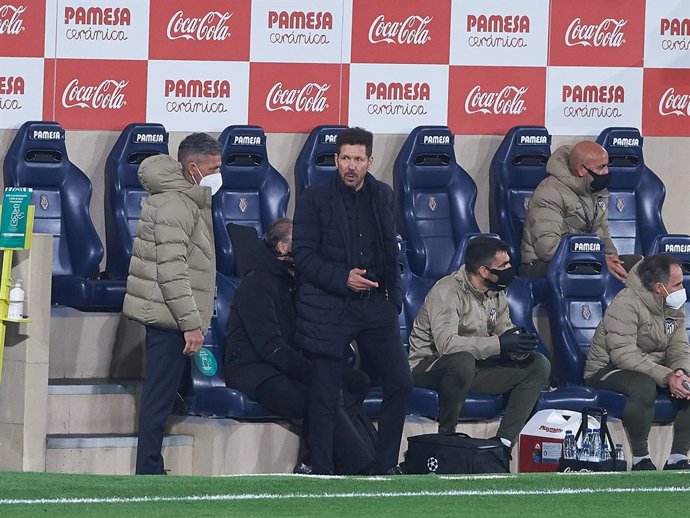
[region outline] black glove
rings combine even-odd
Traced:
[[[522,328],[515,327],[510,329],[499,336],[500,349],[502,354],[511,353],[528,353],[533,351],[536,347],[537,343],[537,339],[535,335],[527,332]]]

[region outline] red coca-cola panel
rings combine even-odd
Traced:
[[[544,125],[545,111],[546,67],[487,67],[451,66],[449,80],[449,125],[454,133],[475,135],[488,134],[503,135],[514,125]]]
[[[651,136],[690,136],[690,69],[644,69],[643,92],[642,133]]]
[[[16,0],[5,0],[0,2],[0,56],[9,57],[43,57],[45,42],[45,23],[46,9],[45,0],[20,1]]]
[[[436,0],[432,2],[420,2],[416,0],[398,0],[394,2],[382,0],[354,0],[353,7],[351,60],[354,63],[408,63],[447,64],[449,60],[451,5],[450,0]]]
[[[339,107],[341,101],[340,74],[341,65],[337,64],[297,64],[251,63],[250,68],[249,103],[249,123],[262,126],[266,131],[308,133],[317,125],[338,123]]]
[[[150,8],[149,59],[165,59],[207,61],[245,61],[249,60],[250,24],[250,0],[197,0],[193,2],[186,0],[151,0]]]
[[[147,61],[58,59],[55,62],[55,79],[54,110],[55,118],[66,129],[101,130],[121,130],[130,122],[146,120]]]
[[[551,11],[549,54],[549,65],[578,66],[604,66],[639,67],[643,65],[644,47],[644,24],[645,0],[610,0],[595,2],[586,2],[567,0],[551,0]]]

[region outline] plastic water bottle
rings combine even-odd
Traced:
[[[601,462],[601,454],[602,446],[601,442],[600,429],[594,429],[592,433],[591,444],[590,462]]]
[[[604,443],[602,446],[601,455],[601,462],[606,461],[611,459],[611,456],[609,450],[608,445]]]
[[[589,461],[591,454],[591,429],[587,428],[584,433],[581,445],[579,460],[584,461]]]
[[[576,459],[577,451],[574,434],[569,430],[566,432],[563,444],[563,459]]]
[[[22,280],[18,279],[16,283],[9,293],[9,299],[8,318],[19,319],[23,318],[24,312],[24,300],[25,294],[22,285]]]
[[[623,449],[623,445],[619,443],[618,442],[615,446],[615,450],[614,451],[615,455],[615,459],[621,461],[625,460],[624,450]]]

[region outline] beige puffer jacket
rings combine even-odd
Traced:
[[[589,181],[585,178],[574,176],[569,169],[568,162],[571,146],[561,146],[551,156],[546,165],[547,177],[540,182],[529,203],[527,215],[524,223],[521,247],[521,263],[529,263],[536,260],[551,262],[562,236],[575,233],[589,233],[587,221],[591,221],[591,232],[596,234],[604,241],[606,254],[618,254],[617,250],[610,236],[608,222],[608,189],[593,193],[590,189]]]
[[[415,320],[409,340],[410,349],[408,361],[411,369],[415,368],[419,362],[430,356],[438,357],[459,352],[468,352],[478,361],[500,353],[499,336],[514,326],[510,318],[507,300],[504,292],[489,291],[485,293],[476,290],[471,283],[464,264],[458,271],[442,278],[430,290]]]
[[[668,374],[678,369],[683,369],[690,373],[690,350],[686,331],[684,309],[673,310],[665,306],[665,298],[650,291],[644,287],[637,274],[638,264],[628,274],[625,288],[619,292],[607,310],[593,337],[585,366],[584,378],[591,378],[602,368],[610,366],[623,370],[639,372],[651,376],[659,386],[668,386]]]
[[[183,176],[181,164],[168,155],[159,155],[143,160],[138,172],[139,181],[151,194],[143,205],[134,241],[123,311],[125,315],[147,325],[184,331],[199,329],[206,333],[212,315],[215,290],[215,256],[211,208],[211,190],[191,183]]]

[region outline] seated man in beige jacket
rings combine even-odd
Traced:
[[[592,233],[597,235],[605,242],[606,264],[611,274],[623,282],[631,266],[642,258],[636,255],[620,256],[611,238],[608,221],[608,186],[610,179],[608,168],[608,152],[600,145],[591,141],[582,141],[572,147],[562,145],[549,158],[546,168],[547,176],[539,184],[530,200],[524,224],[522,237],[520,275],[529,278],[544,276],[563,235],[578,233]]]
[[[470,391],[492,394],[511,393],[496,437],[508,450],[529,417],[539,394],[546,387],[550,371],[550,363],[543,355],[535,351],[537,341],[534,335],[515,327],[510,318],[507,300],[504,291],[514,277],[506,243],[494,238],[476,237],[468,244],[464,259],[465,263],[458,271],[439,280],[429,292],[415,320],[409,341],[410,345],[409,362],[415,386],[437,390],[439,394],[439,433],[446,434],[454,433],[461,409]]]
[[[674,437],[670,455],[663,469],[690,469],[690,462],[687,457],[690,440],[690,352],[685,324],[684,305],[686,298],[681,267],[677,260],[670,256],[661,254],[648,257],[632,269],[624,289],[617,294],[597,328],[590,347],[585,367],[585,382],[592,387],[620,392],[628,396],[623,415],[623,423],[629,435],[633,454],[633,470],[656,470],[655,466],[649,456],[648,437],[653,420],[657,386],[668,387],[677,410],[674,426]]]

